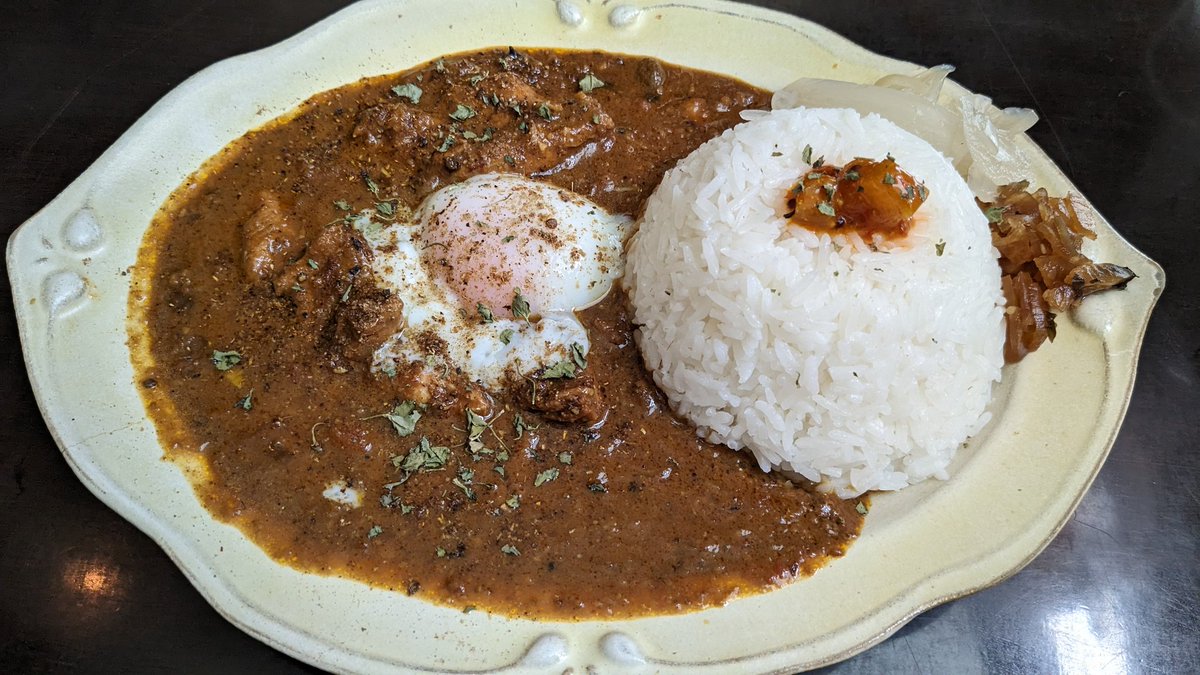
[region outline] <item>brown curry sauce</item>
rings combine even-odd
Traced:
[[[760,470],[749,455],[706,443],[670,412],[640,360],[620,289],[580,315],[592,341],[587,366],[575,379],[486,393],[449,368],[433,383],[402,369],[393,377],[370,371],[367,345],[389,327],[389,299],[371,291],[371,276],[353,232],[338,221],[351,212],[385,201],[408,209],[439,187],[489,170],[522,173],[580,193],[613,212],[635,215],[668,166],[737,121],[741,109],[765,107],[769,94],[737,81],[644,58],[598,53],[509,49],[446,57],[404,73],[368,79],[317,95],[295,111],[231,143],[175,192],[157,215],[142,245],[136,277],[130,315],[144,319],[144,340],[132,335],[139,382],[170,459],[206,468],[192,474],[197,493],[214,516],[237,526],[275,559],[301,570],[348,577],[449,605],[537,618],[623,617],[694,610],[811,573],[831,557],[841,556],[861,528],[863,507]],[[442,468],[405,475],[397,465],[421,439],[450,450]],[[414,433],[401,437],[382,414],[407,398],[425,403]],[[467,448],[467,407],[488,417],[485,455]],[[321,492],[340,480],[363,496],[358,508],[331,502]],[[216,368],[213,351],[235,351],[241,360]],[[589,73],[605,85],[586,93],[579,84]],[[476,113],[464,121],[450,117],[460,104]]]

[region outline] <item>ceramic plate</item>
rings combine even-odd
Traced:
[[[185,82],[156,105],[56,199],[21,227],[9,241],[8,260],[27,368],[47,424],[78,477],[103,501],[156,540],[213,606],[247,633],[300,659],[334,671],[379,672],[401,669],[478,673],[503,668],[538,671],[766,672],[809,668],[847,657],[883,639],[924,609],[989,585],[1016,572],[1043,548],[1068,518],[1105,458],[1126,410],[1144,327],[1164,283],[1163,270],[1124,241],[1090,206],[1082,209],[1099,233],[1093,257],[1129,266],[1140,276],[1126,291],[1093,297],[1069,320],[1061,320],[1057,342],[1005,373],[988,430],[959,455],[951,479],[876,497],[864,532],[848,554],[809,578],[775,591],[692,614],[620,621],[536,622],[443,608],[350,581],[304,574],[274,563],[235,528],[212,520],[177,467],[166,461],[134,384],[125,326],[130,267],[150,218],[173,189],[219,148],[316,93],[366,76],[403,70],[441,54],[503,45],[593,48],[644,55],[727,74],[773,90],[803,76],[870,82],[887,73],[912,73],[916,66],[869,53],[825,29],[791,16],[735,4],[703,0],[650,4],[568,0],[487,0],[468,3],[415,0],[358,3],[275,47],[219,63]],[[1034,166],[1033,180],[1058,195],[1075,189],[1044,154],[1024,136],[1017,142]]]

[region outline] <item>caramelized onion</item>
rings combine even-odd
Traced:
[[[1005,360],[1010,363],[1016,362],[1055,336],[1054,312],[1063,312],[1076,306],[1084,297],[1101,291],[1123,287],[1136,276],[1130,269],[1111,263],[1096,263],[1081,252],[1084,239],[1094,239],[1096,234],[1082,224],[1070,199],[1050,197],[1044,188],[1031,193],[1026,190],[1028,181],[1000,186],[995,202],[978,202],[990,222],[993,244],[999,252],[1003,291],[1006,299],[1006,323]]]

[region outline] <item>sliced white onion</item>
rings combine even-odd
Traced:
[[[953,98],[946,104],[938,104],[943,83],[954,67],[944,65],[923,70],[912,75],[888,75],[869,85],[832,80],[802,78],[777,91],[772,98],[772,109],[803,107],[816,108],[852,108],[863,114],[875,113],[924,139],[949,158],[979,198],[992,199],[999,185],[1027,178],[1031,175],[1030,164],[1013,140],[1036,123],[1038,115],[1032,110],[1020,108],[996,109],[988,97],[974,94]]]
[[[1032,127],[1038,120],[1037,114],[1032,110],[1024,108],[1008,108],[1001,110],[992,105],[990,98],[976,94],[959,97],[952,103],[957,109],[957,113],[962,119],[962,127],[969,152],[973,159],[965,176],[969,185],[976,195],[989,200],[995,196],[996,188],[1002,185],[1031,178],[1032,168],[1024,153],[1017,148],[1014,141],[1015,137]]]
[[[948,75],[955,70],[954,66],[943,64],[923,70],[913,75],[905,75],[893,74],[885,76],[875,82],[875,86],[908,92],[922,97],[931,102],[937,103],[943,85]]]

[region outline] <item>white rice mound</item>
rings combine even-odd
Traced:
[[[703,145],[670,170],[649,200],[628,251],[625,285],[630,293],[639,344],[646,363],[676,412],[692,422],[707,440],[754,453],[762,470],[780,469],[797,473],[847,498],[872,490],[896,490],[934,476],[942,479],[958,447],[987,423],[992,384],[1000,380],[1004,331],[999,267],[986,222],[969,189],[948,160],[926,142],[875,114],[864,117],[849,109],[800,109],[745,114],[747,121]],[[830,235],[791,225],[783,218],[786,190],[811,167],[801,158],[806,144],[828,164],[841,165],[857,157],[881,159],[890,153],[901,168],[928,186],[929,194],[905,240],[873,251],[856,235]]]

